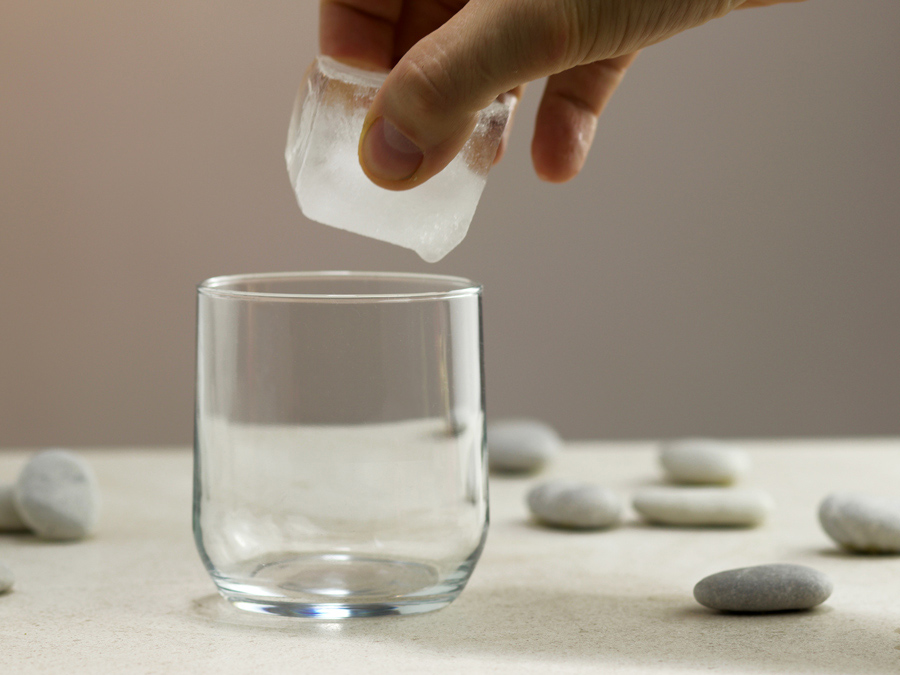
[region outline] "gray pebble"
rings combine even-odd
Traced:
[[[90,534],[96,526],[99,513],[99,489],[92,470],[84,460],[72,452],[54,449],[41,452],[33,456],[23,469],[14,489],[14,498],[17,509],[23,520],[39,537],[55,540],[81,539]]]
[[[876,553],[900,553],[900,500],[849,493],[836,493],[830,495],[823,500],[819,508],[819,520],[826,533],[837,543],[853,551]]]
[[[535,487],[528,493],[527,502],[532,514],[541,522],[558,527],[580,529],[596,529],[612,527],[621,521],[623,507],[621,499],[612,491],[603,487],[587,483],[558,480],[543,483]]]
[[[560,451],[562,442],[556,431],[546,424],[535,420],[504,420],[490,423],[487,428],[488,461],[490,470],[497,472],[518,473],[531,473],[540,469]]]
[[[15,506],[13,497],[14,485],[2,485],[0,488],[0,531],[6,531],[6,532],[27,530],[27,527],[21,518]]]
[[[0,594],[4,593],[10,590],[14,583],[14,576],[11,570],[0,562]]]
[[[633,498],[633,508],[649,521],[658,524],[688,526],[719,526],[748,527],[762,524],[774,509],[774,502],[769,494],[759,490],[719,488],[694,488],[657,487],[639,490]]]
[[[683,439],[664,442],[661,447],[659,458],[668,479],[676,483],[699,484],[731,484],[745,474],[750,464],[750,459],[748,454],[723,442],[704,439]]]
[[[770,564],[723,571],[704,578],[694,588],[694,597],[700,604],[712,609],[734,612],[769,612],[810,609],[824,602],[832,593],[833,585],[829,578],[821,572],[805,566],[792,564]]]

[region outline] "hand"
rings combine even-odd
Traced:
[[[391,70],[365,121],[359,151],[362,168],[373,182],[388,189],[408,189],[432,177],[457,155],[474,127],[476,113],[505,91],[520,93],[525,83],[549,75],[537,116],[531,155],[537,175],[548,182],[565,182],[579,173],[594,137],[598,117],[640,49],[743,7],[771,5],[798,0],[468,0],[321,0],[320,39],[322,53],[367,69]]]

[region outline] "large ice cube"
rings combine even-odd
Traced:
[[[304,216],[318,222],[412,249],[428,262],[438,261],[462,241],[469,227],[509,116],[516,102],[516,96],[504,94],[481,112],[473,133],[459,154],[441,173],[419,186],[402,192],[386,190],[375,185],[365,176],[358,163],[358,144],[365,116],[386,75],[353,68],[321,55],[308,70],[305,83],[301,86],[292,115],[285,154],[291,182]]]

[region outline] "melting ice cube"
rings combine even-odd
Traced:
[[[515,96],[506,93],[480,112],[474,131],[461,151],[445,169],[425,183],[405,191],[391,191],[376,186],[366,177],[358,163],[357,149],[365,116],[386,75],[354,68],[320,55],[310,68],[298,94],[290,125],[285,155],[292,185],[302,211],[306,217],[321,223],[412,249],[428,262],[437,262],[460,243],[466,234],[482,192],[509,116],[516,102]]]

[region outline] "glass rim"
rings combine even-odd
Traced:
[[[208,296],[239,299],[282,300],[317,302],[349,301],[354,302],[397,302],[421,300],[437,300],[480,295],[483,288],[481,284],[459,276],[424,273],[381,272],[367,271],[335,270],[329,271],[276,272],[225,275],[215,276],[202,281],[197,287],[198,293]],[[379,280],[420,281],[446,285],[446,289],[415,292],[377,293],[328,293],[266,292],[242,290],[227,286],[259,281],[340,280],[375,281]]]

